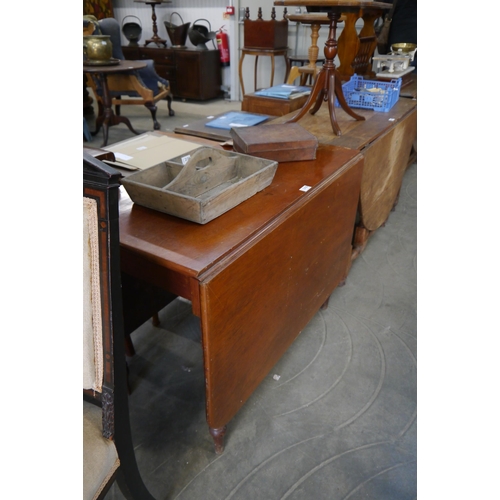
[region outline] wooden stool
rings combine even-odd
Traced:
[[[324,64],[326,60],[325,58],[318,59],[319,49],[317,45],[317,41],[319,37],[319,30],[322,24],[330,25],[330,21],[327,15],[322,13],[318,14],[306,13],[308,14],[294,15],[287,15],[287,19],[291,21],[298,22],[311,25],[311,44],[308,50],[307,63],[308,63],[306,67],[301,66],[300,68],[295,66],[291,69],[290,74],[288,79],[288,83],[292,83],[300,74],[300,85],[305,85],[308,79],[312,85],[321,68],[317,68],[317,63],[320,62]]]
[[[321,68],[316,65],[318,64],[322,64],[326,61],[323,57],[316,60],[315,64],[315,68],[311,71],[311,64],[309,56],[296,56],[294,57],[289,57],[290,64],[291,68],[287,81],[288,84],[293,84],[296,78],[300,77],[300,85],[305,85],[307,84],[312,85],[315,77]],[[296,65],[297,62],[300,65]]]
[[[292,66],[296,64],[300,67],[302,67],[307,64],[308,65],[310,61],[310,60],[308,55],[299,55],[297,56],[290,56],[288,57],[291,65]],[[322,64],[326,61],[325,60],[324,58],[319,58],[316,60],[316,64]]]

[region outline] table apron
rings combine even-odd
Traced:
[[[160,265],[153,262],[146,257],[125,247],[121,247],[121,270],[131,275],[145,281],[151,284],[167,290],[192,302],[193,314],[200,316],[199,297],[199,284],[196,278]]]

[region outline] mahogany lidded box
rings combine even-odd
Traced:
[[[318,146],[318,142],[317,138],[297,123],[288,123],[286,124],[265,124],[256,126],[241,128],[232,128],[230,132],[233,140],[233,149],[237,152],[280,162],[312,160],[316,158],[316,151]]]

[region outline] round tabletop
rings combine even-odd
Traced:
[[[106,65],[89,65],[83,64],[83,71],[87,73],[118,73],[132,70],[136,70],[144,68],[147,66],[147,63],[143,61],[125,60],[119,60],[118,64]]]
[[[325,13],[306,13],[302,14],[287,14],[286,16],[289,21],[295,22],[299,22],[303,24],[330,24],[330,20]]]

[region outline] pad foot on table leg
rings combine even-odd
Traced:
[[[224,439],[227,427],[228,426],[224,426],[220,428],[209,428],[209,431],[213,438],[215,449],[216,454],[222,454],[224,450]]]

